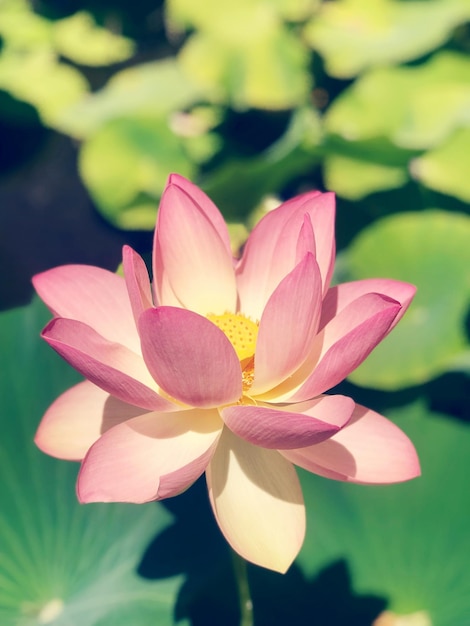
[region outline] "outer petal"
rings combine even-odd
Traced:
[[[52,347],[79,372],[94,384],[123,401],[150,410],[174,410],[178,407],[158,394],[158,387],[148,371],[142,358],[133,352],[121,345],[109,342],[88,326],[77,321],[58,318],[51,321],[45,328],[42,335],[47,342]]]
[[[294,270],[284,278],[269,299],[260,321],[255,358],[255,376],[250,394],[256,395],[276,386],[298,369],[308,355],[318,327],[321,308],[322,285],[318,266],[311,253],[307,253],[302,262],[298,264]]]
[[[211,457],[222,427],[222,423],[216,411],[189,410],[175,413],[148,413],[118,425],[106,432],[91,448],[83,462],[77,485],[78,498],[82,502],[108,502],[112,501],[141,503],[177,495],[193,483],[204,471]]]
[[[276,571],[285,572],[297,555],[303,542],[305,531],[305,512],[300,485],[293,466],[276,451],[256,447],[240,439],[225,428],[206,473],[211,503],[218,523],[225,537],[234,550],[249,561]]]
[[[314,236],[316,256],[325,290],[329,283],[333,267],[335,250],[334,231],[334,219],[335,211],[333,194],[322,194],[318,192],[312,192],[292,199],[266,215],[255,227],[246,244],[243,255],[237,270],[237,278],[242,312],[256,319],[260,318],[266,302],[277,285],[294,267],[298,261],[297,255],[299,251],[299,237],[305,238],[305,215],[310,217]]]
[[[389,331],[393,328],[403,316],[411,302],[416,292],[416,287],[408,283],[390,279],[373,278],[340,284],[329,289],[323,303],[320,327],[321,329],[338,314],[342,310],[356,299],[368,293],[377,293],[385,295],[399,302],[402,307],[391,325]]]
[[[115,425],[144,413],[143,409],[122,402],[88,381],[84,381],[68,390],[56,399],[46,412],[40,424],[35,437],[35,443],[44,452],[55,457],[68,460],[81,460],[91,446],[102,434]]]
[[[401,482],[420,476],[420,465],[414,446],[406,435],[394,424],[382,416],[367,408],[357,405],[352,418],[348,425],[326,442],[313,446],[296,450],[283,451],[283,455],[292,462],[312,472],[331,478],[359,483],[381,484]]]
[[[207,319],[193,312],[173,307],[158,307],[144,312],[140,319],[139,326],[142,339],[142,351],[148,368],[160,386],[170,395],[180,401],[192,406],[210,408],[237,401],[242,394],[242,379],[240,362],[230,342],[221,330]]]
[[[77,320],[89,326],[108,340],[119,343],[140,354],[140,343],[125,282],[123,278],[107,270],[96,267],[84,265],[64,265],[33,276],[33,284],[39,295],[56,316]]]
[[[349,375],[368,355],[387,333],[400,309],[400,303],[378,294],[368,294],[359,298],[342,310],[323,330],[316,338],[309,356],[305,362],[291,378],[271,393],[271,400],[300,402],[316,396],[333,387]]]
[[[218,232],[208,216],[190,196],[178,186],[170,183],[165,190],[161,200],[154,244],[154,278],[159,304],[175,304],[175,296],[182,306],[205,315],[212,313],[222,313],[235,310],[237,298],[236,287],[232,258]],[[171,289],[170,302],[165,299],[167,283]]]
[[[126,284],[136,325],[141,314],[145,310],[153,306],[150,283],[147,269],[143,260],[130,246],[123,246],[123,264]]]
[[[306,403],[278,408],[263,406],[229,406],[220,411],[226,425],[238,436],[253,444],[270,449],[289,449],[305,447],[324,441],[339,431],[340,427],[347,423],[351,416],[354,409],[354,402],[349,397],[339,396],[324,396]],[[337,425],[328,421],[330,414],[340,423]]]

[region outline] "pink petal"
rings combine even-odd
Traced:
[[[225,429],[222,434],[215,453],[206,471],[210,500],[218,523],[223,534],[232,548],[248,561],[279,572],[285,572],[298,554],[305,535],[305,512],[300,485],[294,467],[276,451],[263,449],[243,441]]]
[[[379,414],[357,404],[351,422],[329,440],[314,446],[281,452],[288,460],[310,471],[330,478],[359,483],[381,484],[401,482],[420,476],[420,465],[414,446],[406,435],[394,424]]]
[[[321,329],[344,308],[359,297],[368,293],[376,293],[385,295],[399,302],[402,307],[391,325],[390,330],[395,326],[405,313],[416,292],[416,287],[408,283],[390,279],[373,278],[340,284],[329,289],[324,299],[320,327]]]
[[[158,387],[148,371],[142,358],[133,352],[118,344],[109,342],[88,326],[77,321],[58,318],[53,320],[45,327],[42,336],[62,357],[91,382],[124,402],[152,410],[175,410],[176,406],[158,394]]]
[[[261,317],[255,355],[255,377],[250,393],[256,395],[276,386],[298,369],[309,353],[318,326],[321,309],[322,285],[318,266],[312,254],[308,252],[303,260],[283,279],[270,298]]]
[[[171,183],[165,190],[161,200],[154,244],[154,279],[159,303],[164,305],[181,303],[182,306],[205,315],[210,313],[221,314],[227,311],[235,311],[237,296],[232,257],[227,250],[225,243],[203,209],[183,189]],[[170,286],[170,302],[167,302],[165,296]]]
[[[315,243],[315,253],[323,283],[324,290],[328,287],[333,268],[335,248],[334,231],[334,219],[335,211],[333,194],[323,194],[312,192],[290,200],[268,214],[259,222],[250,235],[244,250],[243,256],[237,268],[237,281],[239,289],[241,311],[255,319],[259,319],[267,301],[277,285],[294,267],[298,261],[297,253],[305,250],[305,215],[310,217]]]
[[[109,430],[91,447],[83,462],[78,479],[77,490],[80,502],[129,502],[140,503],[177,495],[193,483],[205,470],[221,432],[222,423],[216,411],[191,410],[172,413],[149,413],[120,424]]]
[[[81,460],[94,442],[105,432],[117,424],[142,414],[145,410],[122,402],[88,381],[84,381],[66,391],[49,407],[41,421],[35,437],[35,443],[44,452],[55,457],[68,460]]]
[[[270,449],[288,449],[304,447],[324,441],[336,433],[350,418],[354,409],[354,403],[351,399],[344,396],[324,396],[307,403],[295,404],[284,407],[254,406],[249,405],[231,406],[221,409],[221,414],[226,425],[238,436],[253,444]],[[340,423],[337,425],[328,421],[330,415]]]
[[[142,312],[148,308],[153,306],[151,290],[148,272],[145,264],[142,258],[129,246],[123,246],[123,264],[125,280],[136,325]]]
[[[159,307],[155,309],[149,309],[142,314],[139,325],[144,358],[150,371],[160,386],[172,397],[191,406],[207,408],[215,407],[237,401],[242,394],[242,379],[240,362],[230,342],[220,329],[207,319],[193,312],[173,307]]]
[[[182,190],[197,204],[199,209],[205,214],[217,232],[220,238],[225,245],[228,255],[232,255],[231,243],[229,233],[224,218],[216,206],[212,201],[201,189],[181,175],[173,173],[169,176],[168,184],[173,184]]]
[[[353,370],[359,366],[377,344],[384,338],[400,309],[399,303],[387,297],[376,294],[367,294],[362,296],[343,309],[337,316],[330,321],[316,339],[311,354],[311,358],[318,361],[311,374],[300,388],[289,397],[289,401],[302,401],[316,396],[333,387],[346,378]],[[292,379],[292,384],[303,377],[313,364],[307,359],[306,363]]]
[[[55,316],[73,319],[88,325],[108,340],[119,343],[140,354],[140,343],[125,282],[123,278],[109,271],[97,267],[82,265],[64,265],[33,276],[33,283],[36,290],[39,295],[51,310]]]

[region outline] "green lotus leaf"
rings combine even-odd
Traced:
[[[145,63],[117,72],[101,90],[87,96],[63,113],[58,123],[62,131],[81,139],[89,136],[96,131],[106,122],[116,118],[137,115],[168,115],[172,112],[183,110],[201,98],[201,91],[189,82],[174,59]]]
[[[326,156],[323,162],[326,188],[335,192],[342,197],[353,200],[358,200],[372,193],[388,189],[398,188],[405,184],[409,178],[406,167],[383,164],[352,157],[332,154]]]
[[[376,0],[372,3],[366,3],[361,0],[339,0],[335,2],[323,3],[319,12],[306,27],[305,36],[308,42],[324,56],[328,73],[334,76],[345,78],[352,77],[369,67],[402,62],[418,58],[444,43],[450,36],[454,28],[467,20],[470,15],[470,6],[467,0],[434,0],[418,1]]]
[[[310,525],[303,548],[297,561],[306,576],[311,577],[334,562],[345,562],[355,592],[381,599],[399,616],[423,611],[435,626],[465,626],[470,614],[470,600],[467,556],[470,550],[470,534],[468,530],[470,507],[467,472],[470,443],[470,431],[468,423],[454,421],[443,415],[426,413],[423,400],[386,413],[409,435],[416,447],[421,461],[422,477],[400,485],[369,486],[348,484],[324,479],[302,472],[301,477]],[[331,616],[331,609],[324,623],[337,623]],[[335,598],[340,594],[335,580]]]
[[[83,506],[76,501],[74,485],[77,473],[77,464],[51,458],[40,452],[33,443],[34,432],[45,409],[63,391],[77,381],[77,375],[39,339],[38,332],[50,315],[38,300],[28,307],[0,314],[0,341],[4,366],[0,380],[1,416],[0,421],[0,622],[5,625],[38,626],[51,623],[55,626],[118,626],[126,624],[173,624],[174,604],[182,581],[181,577],[164,578],[156,582],[138,577],[137,569],[147,547],[155,535],[170,526],[173,518],[163,505],[155,503],[144,505],[98,504]]]
[[[228,101],[238,108],[256,107],[276,110],[293,107],[306,101],[311,85],[311,79],[308,70],[309,52],[299,37],[288,28],[279,13],[284,7],[276,3],[245,1],[222,3],[212,1],[205,3],[170,2],[168,8],[169,21],[181,27],[195,26],[195,30],[180,51],[179,60],[188,77],[202,88],[213,101]],[[293,5],[299,8],[299,15],[305,12],[304,2]]]
[[[458,368],[468,362],[469,347],[465,332],[465,321],[470,301],[470,218],[466,215],[437,210],[427,210],[420,213],[399,214],[377,221],[359,235],[346,251],[342,260],[342,267],[346,269],[346,278],[355,280],[378,276],[407,281],[417,286],[417,294],[408,312],[388,337],[376,348],[362,365],[349,376],[355,384],[382,389],[396,389],[426,382],[444,372]]]
[[[133,54],[134,45],[129,39],[116,35],[109,31],[96,25],[91,15],[82,10],[67,18],[58,21],[54,24],[53,31],[55,47],[62,55],[80,64],[94,66],[107,65],[128,59]]]
[[[80,156],[80,169],[82,177],[98,207],[108,219],[116,225],[123,228],[154,228],[157,204],[169,174],[174,171],[191,178],[195,169],[186,155],[181,139],[172,132],[166,120],[158,117],[133,117],[112,120],[104,125],[83,144]]]
[[[434,149],[429,151],[422,156],[412,161],[410,165],[411,172],[414,177],[422,182],[428,187],[435,190],[458,198],[464,202],[470,202],[470,127],[457,130],[448,140]]]
[[[378,137],[386,137],[397,146],[408,149],[420,150],[432,147],[442,141],[457,128],[470,124],[470,59],[462,54],[444,51],[435,55],[427,62],[416,66],[379,68],[368,71],[334,101],[326,114],[325,125],[329,133],[338,135],[349,141],[367,140]]]

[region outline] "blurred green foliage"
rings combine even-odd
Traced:
[[[148,12],[147,23],[158,23],[157,34],[136,37],[126,20],[132,7],[110,0],[76,10],[51,0],[0,0],[0,123],[6,126],[14,113],[16,125],[25,108],[12,111],[12,103],[27,103],[44,127],[68,136],[79,146],[79,173],[98,211],[115,226],[128,231],[153,229],[158,201],[169,173],[176,170],[203,187],[219,206],[229,223],[234,249],[240,248],[250,227],[281,199],[312,188],[334,190],[338,198],[338,281],[380,276],[409,281],[419,287],[415,301],[399,326],[350,378],[366,404],[391,415],[410,433],[423,460],[424,480],[381,490],[338,484],[302,474],[311,526],[298,562],[283,580],[289,601],[276,603],[276,583],[252,570],[255,607],[270,599],[257,615],[260,625],[303,624],[325,597],[321,570],[345,561],[353,578],[353,589],[333,587],[350,602],[347,616],[333,617],[340,604],[334,599],[317,623],[371,626],[358,608],[367,592],[399,612],[429,611],[433,626],[468,626],[467,521],[470,511],[464,464],[469,452],[468,409],[470,270],[470,61],[470,0],[201,0],[163,0]],[[151,508],[104,506],[84,510],[74,502],[74,467],[47,459],[32,447],[32,434],[43,410],[72,381],[70,373],[34,342],[45,313],[36,303],[24,311],[4,314],[0,329],[4,359],[21,363],[0,380],[1,404],[8,413],[0,439],[0,537],[8,537],[8,551],[0,546],[0,620],[8,626],[42,624],[97,626],[183,622],[197,603],[202,613],[190,623],[209,626],[206,592],[223,599],[219,560],[206,569],[186,560],[180,570],[160,571],[158,584],[136,577],[134,556],[155,532],[166,534],[172,517],[161,504]],[[188,535],[175,517],[175,544]],[[222,611],[216,625],[237,623]],[[56,621],[41,612],[47,608],[59,611]],[[48,603],[63,598],[66,608]]]

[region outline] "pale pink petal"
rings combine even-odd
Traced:
[[[260,319],[265,304],[277,285],[294,267],[298,261],[297,253],[302,252],[305,247],[305,215],[309,216],[314,237],[314,249],[322,278],[323,292],[328,287],[333,268],[335,248],[334,231],[334,219],[335,211],[333,194],[323,194],[312,192],[290,200],[266,215],[255,227],[246,244],[242,258],[237,268],[237,282],[239,289],[241,311],[255,319]]]
[[[359,297],[368,293],[376,293],[385,295],[399,302],[402,307],[391,325],[390,330],[395,326],[405,313],[416,292],[416,286],[404,282],[390,279],[373,278],[340,284],[329,289],[325,297],[323,304],[320,328],[322,328],[344,308]]]
[[[242,379],[240,362],[229,340],[217,326],[205,318],[191,311],[172,307],[158,307],[144,312],[140,319],[139,326],[142,339],[142,351],[148,368],[160,386],[172,397],[191,406],[207,408],[215,407],[237,401],[242,394]]]
[[[44,452],[55,457],[68,460],[81,460],[91,446],[102,434],[115,425],[144,413],[144,409],[122,402],[88,381],[84,381],[71,388],[58,397],[53,404],[49,407],[41,421],[35,437],[35,443]]]
[[[346,426],[329,440],[313,446],[296,450],[283,451],[282,454],[290,461],[308,470],[330,478],[358,483],[379,484],[394,483],[409,480],[420,475],[420,465],[414,446],[406,435],[393,423],[370,409],[357,405],[351,420]]]
[[[220,412],[225,423],[235,434],[249,442],[267,449],[289,449],[309,446],[324,441],[336,433],[350,418],[354,409],[354,403],[351,399],[344,396],[324,396],[309,402],[290,405],[283,407],[247,405],[231,406],[223,408]],[[328,421],[330,416],[341,423],[337,425]]]
[[[174,304],[175,297],[184,307],[205,315],[212,313],[221,314],[227,311],[235,311],[237,298],[235,276],[232,258],[218,232],[206,214],[186,192],[173,183],[166,187],[161,200],[155,237],[154,250],[154,281],[159,303],[163,305]],[[166,302],[163,290],[165,280],[170,285],[172,293],[171,302]]]
[[[120,343],[140,354],[140,343],[124,278],[107,270],[93,266],[81,265],[64,265],[38,274],[32,278],[36,291],[55,316],[77,320],[86,324],[110,341]]]
[[[148,371],[142,358],[122,345],[110,342],[105,339],[88,326],[77,321],[58,318],[51,321],[45,328],[42,334],[47,343],[78,371],[94,384],[123,401],[146,409],[171,411],[178,407],[158,394],[158,387]]]
[[[232,252],[229,233],[224,219],[219,210],[209,197],[197,186],[182,176],[174,173],[169,176],[168,184],[173,184],[183,190],[186,194],[192,198],[209,220],[216,230],[220,238],[225,245],[228,254],[231,256]]]
[[[142,312],[148,308],[153,306],[151,290],[148,272],[145,264],[142,258],[129,246],[123,246],[123,266],[126,284],[136,325]]]
[[[285,572],[298,554],[305,535],[305,510],[299,481],[293,466],[276,451],[254,446],[232,434],[228,429],[224,429],[215,453],[206,471],[210,499],[215,516],[223,534],[234,550],[247,560],[261,566],[280,572]]]
[[[140,503],[177,495],[193,483],[205,471],[221,432],[222,423],[216,411],[189,410],[173,413],[149,413],[124,422],[107,431],[90,449],[83,462],[78,479],[77,490],[80,502],[129,502]]]
[[[311,356],[292,378],[289,384],[293,384],[302,377],[305,381],[296,392],[289,396],[289,401],[302,401],[316,396],[330,389],[346,378],[352,371],[360,365],[378,343],[384,338],[400,309],[399,303],[387,297],[376,294],[367,294],[359,298],[343,309],[323,330],[317,337],[312,348]],[[308,370],[313,371],[309,376]],[[318,361],[315,366],[314,360]]]
[[[298,369],[308,355],[318,327],[321,309],[322,287],[318,266],[312,254],[308,252],[303,260],[281,282],[268,301],[261,317],[256,345],[255,364],[255,375],[250,394],[256,395],[276,386]]]

